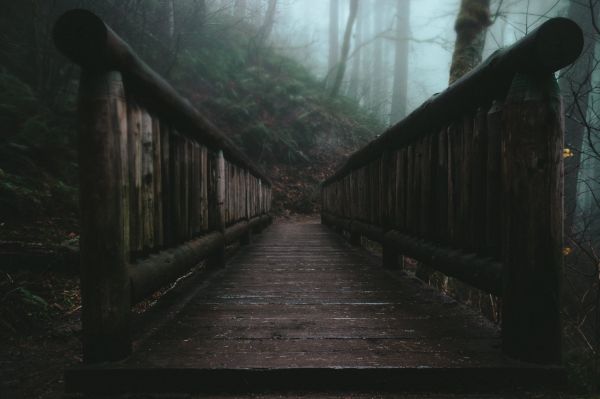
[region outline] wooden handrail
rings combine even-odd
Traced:
[[[205,258],[211,267],[224,265],[225,245],[237,240],[244,244],[250,241],[251,232],[258,232],[270,223],[271,181],[226,138],[164,80],[135,55],[134,51],[99,18],[89,11],[73,10],[60,17],[53,31],[57,47],[82,67],[78,102],[81,227],[81,276],[84,361],[91,362],[123,359],[131,352],[130,322],[132,305],[171,283]]]
[[[243,154],[230,139],[200,113],[166,81],[146,64],[124,40],[117,35],[102,19],[90,11],[82,9],[69,10],[59,17],[54,27],[53,34],[56,46],[63,54],[86,70],[120,71],[127,83],[127,87],[137,93],[139,99],[147,109],[159,111],[162,118],[181,131],[190,135],[210,148],[223,151],[227,159],[249,170],[258,178],[270,185],[271,179]]]
[[[583,36],[580,28],[569,19],[558,18],[550,20],[510,47],[500,51],[441,93],[433,97],[403,120],[350,157],[340,169],[322,184],[322,222],[348,232],[352,244],[359,244],[362,236],[382,243],[384,267],[399,267],[399,255],[412,257],[431,267],[483,290],[502,297],[502,332],[504,353],[516,358],[541,363],[557,363],[561,358],[560,288],[562,268],[563,119],[560,97],[553,73],[574,61],[582,50]]]
[[[441,93],[435,94],[407,117],[390,128],[380,136],[358,151],[352,154],[338,170],[323,183],[325,184],[332,181],[380,156],[387,149],[396,148],[416,140],[420,136],[427,135],[430,131],[446,127],[457,115],[468,110],[475,111],[480,107],[491,104],[494,100],[504,99],[516,73],[552,73],[574,62],[583,49],[583,33],[576,23],[566,18],[552,18],[526,36],[509,47],[497,51],[484,62],[456,81]]]

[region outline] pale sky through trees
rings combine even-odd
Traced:
[[[447,88],[448,74],[455,39],[454,24],[459,6],[460,0],[411,0],[410,25],[411,37],[409,58],[408,107],[409,112],[419,105],[433,94]],[[328,61],[329,1],[319,0],[280,0],[277,22],[272,43],[309,67],[321,78],[326,77]],[[490,55],[501,44],[508,45],[524,35],[528,25],[530,30],[548,18],[564,12],[566,2],[562,0],[493,0],[490,8],[494,14],[501,3],[500,14],[488,34],[484,58]],[[386,25],[379,27],[378,32],[393,28],[396,1],[392,0],[359,0],[359,7],[367,7],[367,13],[373,13],[376,8],[383,10]],[[385,85],[390,86],[393,74],[394,44],[391,39],[384,39],[384,70],[389,80]],[[339,31],[342,36],[348,15],[348,0],[340,0]],[[368,45],[360,49],[367,55],[374,46]],[[350,54],[354,51],[356,43],[356,32],[354,32]],[[373,31],[367,36],[372,37],[377,33]],[[393,31],[388,36],[393,37]]]

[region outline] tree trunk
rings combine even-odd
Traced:
[[[277,4],[277,0],[269,0],[269,4],[265,16],[264,21],[258,32],[257,37],[257,43],[256,41],[258,47],[263,47],[266,43],[272,31],[274,24]]]
[[[245,0],[236,0],[234,13],[236,18],[240,19],[240,20],[245,18],[246,14],[247,5],[247,1]]]
[[[372,87],[371,107],[376,114],[382,119],[383,117],[382,108],[383,98],[384,67],[383,54],[383,38],[380,37],[376,39],[373,45],[373,56]],[[380,34],[382,32],[384,23],[384,10],[380,7],[375,6],[373,12],[373,36]]]
[[[366,106],[371,104],[373,75],[373,66],[371,53],[367,47],[363,47],[360,51],[363,53],[361,57],[362,58],[361,67],[360,92],[359,94],[362,104]],[[364,0],[368,6],[367,8],[363,2],[361,17],[363,24],[363,38],[366,39],[373,36],[372,19],[370,14],[374,8],[368,0]]]
[[[565,115],[565,148],[569,150],[569,156],[565,158],[565,231],[568,235],[573,233],[573,228],[577,205],[577,187],[578,175],[582,159],[581,155],[588,109],[589,95],[592,89],[591,82],[591,75],[595,65],[594,55],[595,45],[594,35],[596,34],[592,21],[592,12],[598,16],[598,9],[591,10],[587,2],[583,3],[575,0],[570,0],[568,13],[568,17],[578,23],[583,30],[585,39],[583,52],[579,59],[567,70],[561,76],[559,82],[564,101]]]
[[[349,86],[348,87],[347,95],[352,98],[359,99],[359,89],[361,74],[361,64],[362,54],[360,50],[355,53],[352,63]],[[364,13],[360,7],[360,2],[358,5],[360,11],[357,16],[356,21],[355,47],[364,40],[364,36],[363,17]]]
[[[397,20],[395,49],[394,76],[391,111],[391,124],[395,123],[404,118],[407,110],[408,69],[409,42],[408,37],[410,34],[410,2],[405,0],[397,0]]]
[[[161,0],[161,5],[159,8],[160,12],[159,19],[161,19],[163,30],[164,37],[168,39],[170,48],[173,43],[175,32],[175,21],[174,0]]]
[[[345,30],[341,58],[338,64],[334,82],[330,95],[334,98],[338,94],[344,77],[350,46],[351,36],[358,9],[358,0],[350,0],[350,5],[349,3],[350,10]]]
[[[339,0],[330,0],[329,21],[329,50],[328,67],[328,71],[332,71],[336,66],[338,62],[339,58]]]
[[[487,28],[491,24],[490,15],[490,0],[462,0],[460,10],[455,23],[455,30],[457,34],[455,47],[452,59],[449,82],[452,83],[459,78],[468,72],[481,62]]]

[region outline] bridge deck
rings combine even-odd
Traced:
[[[382,269],[378,260],[361,249],[352,248],[343,239],[320,224],[275,224],[231,259],[226,268],[212,275],[172,321],[158,329],[139,344],[134,356],[124,362],[114,365],[74,370],[67,374],[67,384],[75,390],[92,388],[95,376],[100,371],[104,385],[113,377],[114,384],[134,384],[134,390],[154,389],[171,378],[174,388],[190,390],[213,383],[227,389],[239,377],[248,384],[248,373],[255,371],[273,371],[262,383],[272,386],[289,379],[315,382],[321,378],[330,381],[359,379],[366,383],[374,378],[380,382],[389,377],[397,382],[400,371],[409,384],[422,377],[430,382],[441,372],[449,385],[476,379],[485,385],[486,377],[507,383],[500,376],[520,377],[535,385],[534,374],[542,378],[548,374],[539,374],[540,369],[505,359],[500,352],[499,331],[475,312],[426,287],[416,279]],[[458,374],[459,370],[470,370],[468,374]],[[349,371],[344,377],[338,373]]]

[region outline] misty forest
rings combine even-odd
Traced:
[[[60,398],[66,394],[251,394],[275,392],[286,397],[311,397],[325,391],[336,397],[394,397],[410,390],[410,397],[429,397],[430,392],[470,397],[597,397],[600,387],[600,0],[0,0],[0,398]]]

